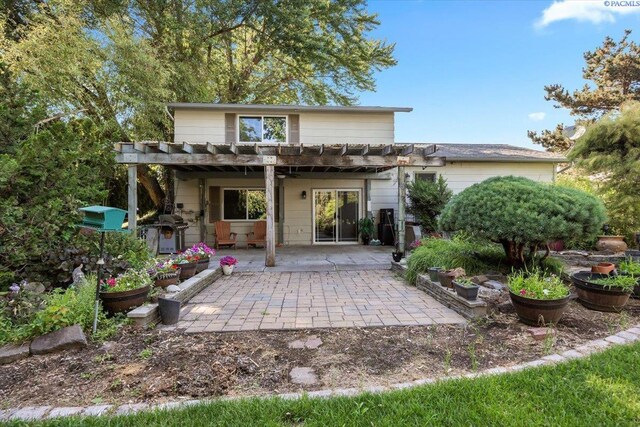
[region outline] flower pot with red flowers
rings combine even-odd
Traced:
[[[174,264],[173,260],[169,259],[165,260],[160,260],[149,270],[153,272],[154,284],[156,287],[165,288],[171,285],[175,285],[178,283],[181,270],[178,266]]]
[[[199,260],[199,256],[195,255],[186,252],[181,254],[180,254],[175,258],[173,260],[173,264],[179,268],[180,268],[180,280],[184,280],[188,279],[192,277],[196,274],[197,266]]]
[[[215,250],[206,245],[204,242],[198,242],[186,251],[193,255],[198,255],[199,259],[197,264],[196,273],[203,271],[209,267],[210,258],[215,255]]]
[[[99,296],[106,311],[111,314],[120,313],[139,306],[143,304],[147,299],[152,280],[148,272],[144,269],[131,269],[115,277],[110,277],[101,281]]]
[[[220,259],[220,265],[223,271],[224,276],[225,275],[231,275],[233,271],[234,267],[238,262],[239,261],[235,258],[231,256],[225,256]]]
[[[510,298],[518,316],[522,322],[531,325],[557,324],[564,313],[571,298],[569,287],[557,276],[546,276],[539,272],[528,274],[520,272],[510,276],[508,282]]]

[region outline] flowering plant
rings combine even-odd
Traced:
[[[417,239],[412,242],[411,242],[409,246],[411,250],[413,250],[421,246],[422,245],[422,241],[418,239]]]
[[[547,277],[542,272],[537,271],[526,276],[523,272],[513,274],[509,277],[508,284],[510,292],[522,297],[541,300],[552,300],[564,298],[569,295],[569,288],[562,281],[559,277],[552,275]]]
[[[237,264],[238,262],[238,260],[232,256],[225,256],[220,259],[220,266],[232,266]]]
[[[177,272],[176,271],[179,267],[175,264],[173,260],[169,259],[163,260],[156,260],[155,265],[149,270],[153,270],[153,274],[161,275]]]
[[[184,252],[179,254],[173,259],[173,264],[177,264],[177,265],[197,262],[200,258],[200,256],[187,251]]]
[[[100,281],[100,287],[102,292],[119,292],[137,289],[151,285],[151,277],[146,269],[130,269],[116,277],[110,277]]]
[[[215,250],[209,247],[203,242],[198,242],[200,243],[195,244],[185,252],[195,255],[199,255],[200,259],[208,257],[211,257],[215,255]]]

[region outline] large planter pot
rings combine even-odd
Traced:
[[[158,297],[158,307],[160,314],[161,319],[163,324],[167,325],[171,325],[177,323],[179,319],[181,303],[180,301],[168,298]]]
[[[197,264],[196,273],[199,273],[203,271],[208,268],[210,262],[210,258],[208,257],[198,260]]]
[[[174,272],[170,273],[158,274],[155,279],[154,283],[156,287],[165,288],[171,285],[176,285],[178,282],[181,270],[178,269]]]
[[[431,281],[435,282],[439,282],[439,279],[438,272],[442,271],[444,269],[441,267],[430,267],[428,270],[429,278],[430,276]]]
[[[541,300],[524,297],[510,292],[510,298],[517,314],[521,321],[526,324],[535,326],[539,325],[554,324],[558,323],[565,311],[567,306],[571,299],[571,295],[560,299],[552,300]]]
[[[615,264],[611,263],[602,262],[595,265],[591,267],[591,272],[594,273],[608,274],[615,270]]]
[[[631,291],[624,291],[613,288],[608,288],[591,282],[594,280],[608,277],[608,275],[588,272],[579,272],[571,275],[571,280],[576,289],[580,303],[586,307],[593,310],[609,312],[619,312],[628,301]]]
[[[229,276],[227,275],[231,275],[234,269],[234,265],[223,265],[222,268],[223,274]]]
[[[456,277],[451,273],[447,271],[439,271],[438,274],[438,280],[443,287],[452,288],[453,288],[453,281]]]
[[[106,311],[111,314],[120,313],[139,306],[143,304],[147,299],[150,286],[146,286],[144,287],[128,291],[114,292],[100,292],[99,295],[103,305]]]
[[[620,252],[625,252],[628,248],[627,244],[624,241],[624,236],[598,236],[599,239],[596,243],[596,249],[599,251],[610,251],[615,253]]]
[[[453,280],[453,284],[457,295],[467,300],[472,301],[476,300],[478,295],[479,290],[479,286],[477,285],[468,286],[464,286],[460,284],[455,280]]]
[[[197,262],[192,262],[190,263],[180,264],[176,264],[181,270],[179,278],[181,279],[179,280],[184,280],[188,279],[192,277],[196,274],[197,264]]]
[[[404,254],[403,252],[392,252],[392,257],[395,262],[400,262]]]

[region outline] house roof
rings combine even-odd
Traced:
[[[257,110],[269,112],[339,112],[362,113],[391,112],[410,112],[414,109],[410,107],[394,107],[372,106],[335,106],[331,105],[317,106],[293,105],[246,104],[230,104],[208,103],[184,103],[176,102],[167,104],[168,107],[174,109],[195,109],[222,110],[231,112],[252,111]]]
[[[505,144],[474,144],[452,143],[434,143],[437,147],[437,156],[445,157],[447,161],[480,162],[529,162],[552,163],[559,163],[568,162],[567,158],[556,153],[519,147]]]

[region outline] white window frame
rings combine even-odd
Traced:
[[[231,222],[250,222],[261,221],[261,219],[249,219],[248,217],[249,211],[248,213],[249,206],[247,200],[245,212],[245,219],[229,219],[225,218],[224,199],[225,199],[224,194],[225,190],[236,191],[240,191],[244,190],[247,191],[247,198],[249,191],[264,191],[266,196],[266,188],[254,187],[221,187],[222,192],[221,203],[221,220]]]
[[[237,140],[238,143],[253,144],[257,143],[260,144],[270,143],[264,141],[264,118],[285,118],[285,141],[279,143],[288,143],[289,130],[288,115],[260,115],[244,114],[246,115],[237,114],[236,124],[237,134],[238,135]],[[262,123],[261,132],[261,142],[240,141],[240,122],[241,118],[260,118]]]

